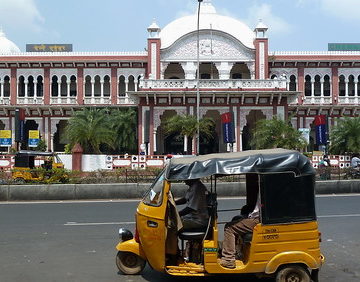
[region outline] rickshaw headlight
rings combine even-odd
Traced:
[[[132,232],[124,228],[120,228],[119,231],[119,239],[124,242],[125,241],[127,241],[133,239],[133,235]]]

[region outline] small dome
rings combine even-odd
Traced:
[[[247,47],[253,49],[255,36],[254,32],[244,23],[236,19],[230,17],[217,14],[215,7],[212,5],[211,0],[204,0],[201,5],[200,12],[200,30],[209,30],[211,25],[212,29],[224,32],[234,37],[244,44]],[[163,49],[167,48],[184,35],[197,31],[197,12],[193,15],[182,17],[173,21],[163,28],[160,34],[161,42],[161,48]]]
[[[13,42],[6,38],[5,34],[0,28],[0,54],[7,54],[20,53],[21,51]]]

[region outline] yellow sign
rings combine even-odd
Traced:
[[[0,138],[2,138],[6,139],[11,138],[11,130],[0,130]]]
[[[29,130],[29,139],[39,139],[40,137],[39,131],[37,130]]]

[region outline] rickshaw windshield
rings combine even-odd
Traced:
[[[154,182],[147,193],[145,195],[143,199],[143,203],[147,205],[154,206],[160,206],[162,201],[163,192],[164,180],[164,171],[160,173],[160,174]]]

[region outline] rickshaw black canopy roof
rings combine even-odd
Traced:
[[[170,181],[193,179],[207,177],[213,175],[228,175],[252,173],[263,174],[293,172],[295,176],[314,175],[315,171],[307,157],[297,151],[282,149],[269,149],[267,150],[253,150],[230,153],[218,153],[191,157],[175,158],[171,159],[167,167],[165,177]]]

